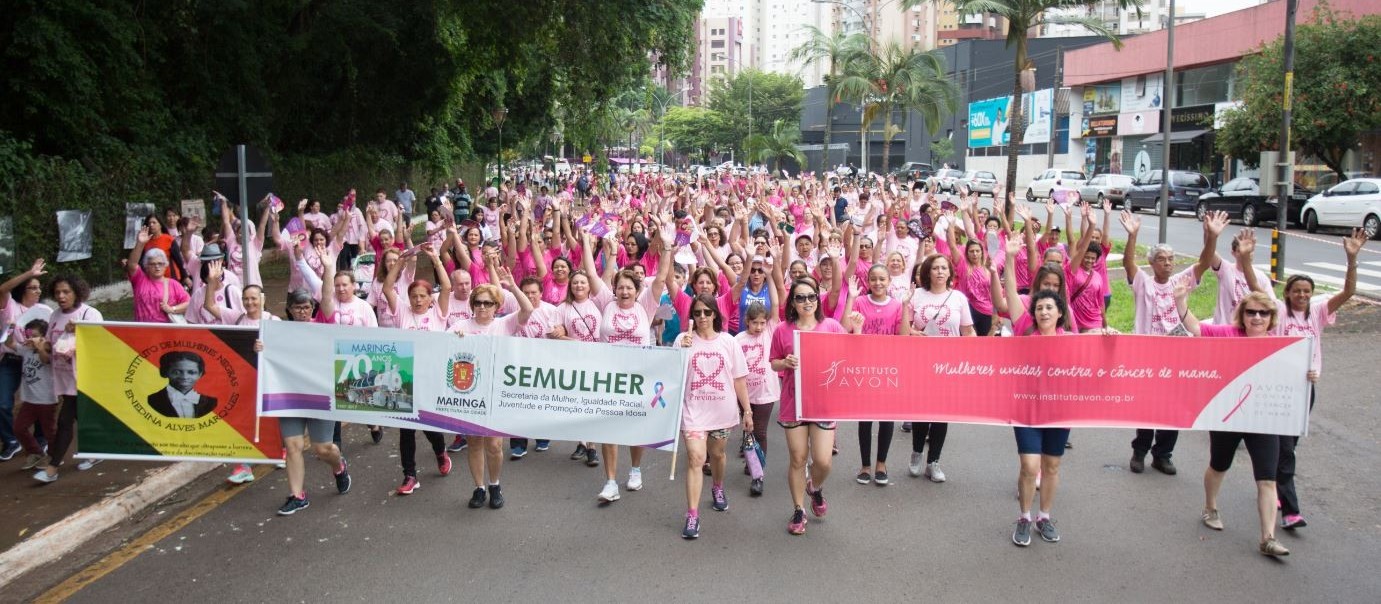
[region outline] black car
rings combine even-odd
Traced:
[[[1200,196],[1195,211],[1196,216],[1202,221],[1207,211],[1223,211],[1228,213],[1231,218],[1240,219],[1247,226],[1255,226],[1262,222],[1273,222],[1277,220],[1278,209],[1277,196],[1273,191],[1263,193],[1260,189],[1258,178],[1242,177],[1228,181],[1221,187]],[[1300,224],[1301,209],[1314,192],[1296,183],[1290,202],[1290,224]]]
[[[931,177],[934,171],[933,166],[929,164],[920,162],[908,162],[892,171],[891,175],[903,181],[918,181],[922,182]]]
[[[1197,172],[1170,170],[1169,195],[1169,211],[1171,215],[1177,211],[1195,211],[1200,194],[1210,191],[1210,184],[1205,176]],[[1141,208],[1147,208],[1157,213],[1160,202],[1160,192],[1162,184],[1162,170],[1153,170],[1145,178],[1137,179],[1127,193],[1125,205],[1130,211],[1135,212]]]

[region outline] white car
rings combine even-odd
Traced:
[[[1381,178],[1359,178],[1345,181],[1311,197],[1305,204],[1302,210],[1303,221],[1308,232],[1313,233],[1320,227],[1343,227],[1350,228],[1361,227],[1370,239],[1381,239]]]
[[[963,171],[952,169],[942,169],[935,172],[936,187],[938,191],[947,191],[952,192],[957,191],[956,182],[963,178],[965,174]]]
[[[1039,198],[1050,198],[1053,191],[1057,186],[1062,189],[1078,189],[1088,181],[1083,171],[1074,170],[1048,169],[1030,182],[1026,195],[1027,201],[1034,201]]]

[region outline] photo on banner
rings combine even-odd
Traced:
[[[137,236],[146,218],[155,212],[155,206],[151,203],[126,203],[125,224],[123,248],[127,250],[133,249],[137,240]]]
[[[92,245],[93,237],[90,211],[84,210],[59,210],[57,214],[59,241],[59,246],[55,262],[69,262],[89,259],[92,254]]]
[[[77,325],[76,359],[79,417],[77,458],[95,458],[276,463],[281,457],[281,444],[276,421],[260,421],[256,413],[257,355],[253,348],[259,332],[255,328],[113,323],[92,323]]]
[[[200,225],[207,225],[207,214],[206,205],[204,199],[188,199],[180,201],[180,205],[181,215],[190,219],[195,219]]]
[[[16,244],[14,234],[14,221],[12,216],[0,217],[0,274],[11,273],[15,267],[15,254]]]

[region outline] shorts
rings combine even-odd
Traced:
[[[1071,432],[1070,428],[1046,428],[1014,427],[1014,431],[1019,455],[1040,455],[1061,457],[1065,451],[1065,447]]]
[[[732,428],[726,428],[706,431],[690,430],[682,430],[683,437],[687,440],[707,440],[707,438],[713,438],[719,440],[727,440],[731,433]]]
[[[305,432],[312,444],[323,444],[333,442],[335,420],[316,419],[289,417],[280,417],[279,422],[280,432],[285,439],[296,436],[302,436]]]
[[[1276,435],[1234,432],[1210,431],[1210,468],[1217,472],[1226,472],[1230,468],[1239,445],[1245,444],[1252,464],[1254,481],[1276,481],[1280,449],[1279,445],[1280,437]]]
[[[837,422],[830,421],[828,422],[815,422],[807,421],[785,422],[777,421],[778,425],[788,430],[811,425],[824,430],[836,430]]]

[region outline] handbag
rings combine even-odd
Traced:
[[[742,445],[745,461],[752,479],[762,479],[764,475],[765,457],[765,453],[750,431],[744,434]]]
[[[188,322],[184,313],[173,313],[165,313],[168,318],[170,323],[175,324],[187,324]],[[166,305],[169,301],[170,292],[168,279],[165,277],[163,284],[163,303]]]

